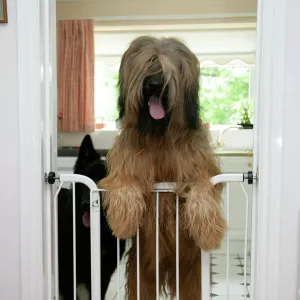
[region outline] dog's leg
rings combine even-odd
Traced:
[[[127,300],[137,300],[137,264],[136,247],[133,245],[128,254],[128,260],[126,270],[127,283],[126,286],[126,292]],[[146,275],[146,269],[142,265],[143,262],[141,260],[140,273],[139,289],[140,291],[140,300],[152,300],[156,299],[155,278],[155,271],[153,274],[149,274],[149,271]],[[142,250],[141,252],[141,258],[142,260]],[[149,280],[150,277],[153,280]]]
[[[141,224],[140,224],[143,213],[145,209],[145,203],[144,196],[141,189],[138,184],[133,181],[129,182],[131,183],[115,185],[119,182],[123,182],[119,179],[114,179],[104,178],[99,184],[101,187],[106,189],[107,191],[104,198],[104,206],[106,210],[107,215],[109,224],[115,236],[121,239],[127,239],[132,237],[136,234],[137,230]],[[128,182],[128,178],[126,181]]]
[[[179,255],[179,300],[201,300],[201,250],[195,244],[193,240],[189,238],[184,234],[180,235]],[[170,299],[175,299],[177,295],[176,294],[176,289],[177,285],[176,280],[176,268],[175,253],[166,259],[168,260],[166,267],[165,265],[165,270],[167,270],[167,276],[165,281],[167,284],[168,290],[170,294]]]
[[[188,273],[181,272],[180,274],[179,289],[179,299],[182,300],[201,300],[201,268],[200,264],[196,263],[196,264],[191,265]],[[169,276],[168,280],[170,285],[169,284],[170,294],[170,299],[175,299],[176,297],[176,274],[175,270],[172,270],[172,272],[169,272]]]
[[[201,265],[196,263],[192,265],[190,270],[189,270],[188,274],[181,276],[179,292],[180,294],[180,300],[201,300]]]
[[[206,180],[205,185],[203,181],[198,183],[192,187],[188,193],[184,207],[184,222],[187,227],[190,236],[201,249],[207,251],[220,248],[227,228],[226,221],[223,216],[219,201],[221,188],[211,185],[210,180]]]

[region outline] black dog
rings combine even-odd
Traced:
[[[76,271],[77,287],[85,286],[87,296],[80,296],[77,294],[77,298],[91,299],[91,264],[90,231],[90,189],[81,183],[75,183],[76,207]],[[73,210],[72,205],[72,196],[73,192],[72,187],[69,189],[61,189],[58,198],[58,224],[59,256],[59,289],[63,300],[73,300],[73,231],[72,214]],[[111,278],[117,266],[117,239],[113,236],[106,219],[105,212],[101,206],[101,299],[104,299]],[[106,176],[106,167],[105,162],[100,160],[100,156],[95,150],[90,136],[86,135],[81,144],[77,161],[74,167],[74,173],[84,175],[90,178],[95,182],[97,182]],[[120,240],[120,260],[125,250],[125,241]]]

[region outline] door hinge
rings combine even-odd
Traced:
[[[50,172],[47,174],[46,172],[44,178],[46,182],[47,182],[52,185],[54,184],[57,179],[59,179],[58,175],[57,177],[55,173],[56,172]]]
[[[248,184],[253,184],[253,181],[256,180],[257,180],[257,174],[255,174],[251,171],[247,171],[249,172],[243,174],[244,181],[247,180],[248,182]]]

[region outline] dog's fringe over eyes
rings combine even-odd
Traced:
[[[140,37],[134,41],[124,54],[121,63],[119,74],[119,100],[118,104],[119,110],[119,118],[122,120],[126,109],[127,115],[126,122],[130,122],[134,124],[138,114],[140,106],[143,101],[142,93],[143,83],[145,79],[159,73],[162,75],[165,85],[169,87],[169,109],[174,110],[172,114],[173,118],[172,123],[177,124],[181,127],[188,125],[195,129],[198,125],[199,107],[198,89],[199,91],[199,63],[195,55],[183,44],[172,38],[159,40],[147,37]],[[182,109],[186,110],[183,115]],[[187,101],[182,101],[185,97]]]
[[[136,274],[136,232],[140,227],[140,300],[152,300],[157,297],[155,287],[156,269],[156,200],[151,190],[155,182],[178,182],[179,210],[180,223],[179,236],[180,300],[201,300],[201,249],[208,250],[219,248],[226,229],[226,222],[222,214],[220,203],[222,185],[211,185],[211,177],[220,174],[219,164],[211,147],[208,129],[203,125],[199,116],[199,63],[195,55],[181,42],[173,38],[164,38],[160,39],[144,36],[134,40],[123,55],[119,72],[119,88],[120,96],[118,104],[121,129],[107,158],[108,174],[98,185],[108,190],[105,200],[108,220],[114,234],[120,238],[133,238],[133,245],[129,253],[127,268],[127,292],[128,300],[135,300],[137,291]],[[159,204],[159,250],[160,294],[169,290],[173,299],[176,293],[176,232],[175,195],[161,192]]]

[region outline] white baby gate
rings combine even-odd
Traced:
[[[52,172],[52,180],[59,179],[60,184],[54,198],[54,286],[55,290],[54,295],[55,299],[59,300],[59,284],[58,245],[58,195],[64,183],[72,183],[73,191],[73,278],[74,300],[76,300],[76,230],[75,195],[75,183],[81,183],[87,186],[90,190],[90,219],[91,241],[91,296],[92,300],[101,300],[101,238],[100,215],[100,209],[101,201],[99,192],[106,190],[98,189],[96,184],[88,177],[76,174],[60,174],[58,178]],[[245,196],[246,206],[244,250],[244,299],[247,300],[247,251],[248,229],[249,198],[242,184],[246,179],[250,185],[254,178],[251,171],[247,173],[228,173],[215,176],[211,179],[213,184],[226,183],[226,217],[229,221],[229,184],[232,182],[239,182]],[[174,192],[176,185],[173,183],[159,183],[154,186],[153,191],[156,195],[156,300],[162,299],[159,295],[159,239],[158,241],[159,227],[158,213],[159,193]],[[201,274],[201,292],[202,300],[211,300],[210,263],[210,253],[202,251]],[[179,198],[176,194],[176,299],[179,300],[179,217]],[[230,300],[229,285],[229,235],[226,235],[226,243],[227,247],[226,256],[226,276],[227,300]],[[118,238],[117,243],[117,265],[118,289],[117,300],[122,300],[120,290],[120,242]],[[139,261],[139,230],[137,236],[137,300],[140,300],[140,291],[139,278],[140,274]],[[48,177],[48,182],[53,183],[54,181],[50,182]]]

